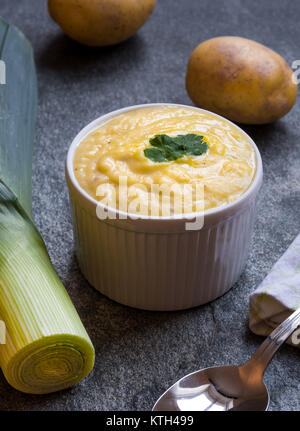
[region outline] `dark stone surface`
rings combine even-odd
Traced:
[[[153,16],[135,37],[116,47],[104,49],[88,49],[71,42],[48,16],[45,0],[1,0],[0,15],[19,26],[33,44],[39,80],[39,113],[34,170],[34,209],[35,219],[44,237],[54,264],[77,308],[95,345],[97,356],[94,371],[87,379],[70,390],[45,396],[31,396],[20,393],[11,388],[0,374],[0,410],[149,410],[161,392],[180,377],[199,368],[215,365],[244,362],[263,339],[248,331],[248,297],[300,230],[300,201],[299,158],[300,142],[299,102],[287,116],[273,125],[246,128],[258,145],[262,153],[265,175],[255,232],[246,269],[238,282],[229,293],[211,304],[187,311],[170,313],[144,312],[124,307],[107,299],[90,287],[80,274],[74,255],[72,231],[64,173],[64,163],[68,147],[73,137],[85,124],[104,113],[133,104],[162,101],[191,104],[186,92],[184,83],[187,61],[190,53],[198,43],[212,37],[222,35],[238,35],[254,39],[271,47],[285,57],[289,64],[300,57],[299,45],[300,35],[299,17],[300,4],[292,0],[187,0],[159,0]],[[300,352],[286,345],[276,357],[266,373],[265,380],[270,390],[272,410],[300,410],[300,381],[299,374]]]

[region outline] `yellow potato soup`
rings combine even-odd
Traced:
[[[234,201],[244,194],[251,184],[255,175],[256,167],[256,158],[254,149],[249,139],[234,125],[209,113],[192,108],[159,105],[150,107],[138,108],[118,115],[101,124],[84,138],[76,148],[73,161],[74,174],[81,188],[93,198],[108,206],[130,213],[161,216],[194,212],[224,206]],[[155,161],[147,157],[145,150],[153,147],[150,141],[158,135],[166,135],[171,138],[183,135],[198,135],[207,146],[207,150],[200,155],[185,153],[173,160]],[[177,190],[186,190],[181,207],[175,199]]]

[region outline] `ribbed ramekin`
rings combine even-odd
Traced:
[[[246,261],[254,222],[257,197],[262,181],[263,171],[260,153],[251,138],[237,126],[226,120],[245,135],[253,146],[256,156],[256,174],[250,187],[241,197],[227,206],[205,211],[203,227],[199,230],[185,230],[187,220],[184,216],[168,217],[144,217],[136,220],[130,219],[110,219],[100,220],[96,214],[98,202],[88,195],[79,185],[74,175],[73,166],[74,151],[83,138],[102,123],[115,116],[130,110],[160,105],[191,108],[190,106],[161,103],[132,106],[112,112],[97,119],[85,127],[74,139],[67,154],[66,175],[72,212],[77,257],[82,272],[91,285],[108,297],[122,304],[137,308],[151,310],[179,310],[197,306],[213,300],[227,292],[240,276]],[[200,111],[209,112],[198,108],[193,108]]]

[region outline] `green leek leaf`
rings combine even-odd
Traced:
[[[17,196],[21,204],[27,212],[31,213],[31,195],[33,143],[34,139],[37,107],[37,88],[35,68],[31,47],[29,43],[17,28],[0,20],[0,58],[5,64],[6,84],[0,86],[0,178]]]

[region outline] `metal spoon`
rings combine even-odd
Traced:
[[[267,410],[269,403],[269,393],[263,381],[263,375],[269,363],[278,349],[295,330],[300,324],[300,309],[297,309],[293,314],[277,327],[245,364],[240,366],[228,366],[207,368],[190,374],[182,378],[168,389],[158,400],[154,406],[152,411],[212,411],[245,410],[249,411],[254,410],[260,411]]]

